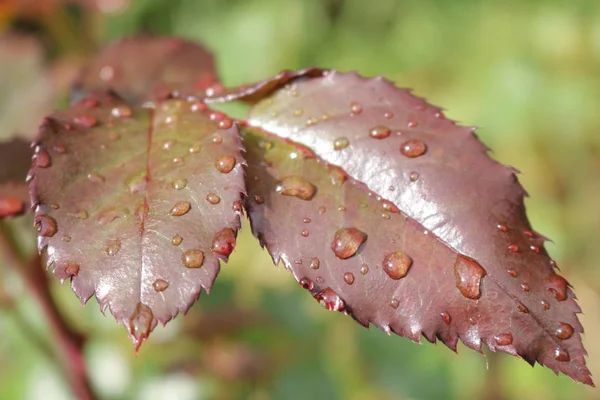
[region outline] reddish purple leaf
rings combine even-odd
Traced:
[[[86,65],[75,84],[76,99],[95,92],[111,90],[130,103],[142,103],[147,100],[163,99],[175,92],[182,92],[188,95],[196,95],[202,97],[207,94],[212,94],[222,88],[218,81],[211,54],[204,48],[196,44],[177,38],[165,37],[138,36],[121,40],[110,45],[103,50]]]
[[[321,78],[296,79],[250,110],[249,124],[308,147],[326,162],[340,167],[351,177],[388,202],[390,209],[400,211],[423,229],[465,260],[456,267],[456,276],[450,274],[442,283],[434,283],[425,276],[420,281],[421,287],[413,290],[428,293],[428,285],[433,285],[445,295],[437,301],[446,302],[447,298],[460,294],[460,285],[469,305],[458,318],[476,318],[470,330],[459,336],[469,346],[478,348],[480,338],[491,348],[495,347],[493,336],[504,333],[503,321],[518,321],[520,328],[511,332],[516,347],[503,349],[516,352],[530,362],[536,361],[586,384],[593,384],[584,359],[585,352],[579,335],[583,330],[574,313],[581,312],[566,281],[554,273],[555,263],[549,258],[543,244],[546,239],[532,230],[525,214],[523,199],[525,193],[511,169],[496,162],[487,155],[487,148],[474,136],[472,128],[461,127],[446,119],[441,110],[380,78],[366,79],[353,74],[343,74],[333,71]],[[439,318],[440,309],[425,309],[404,313],[400,332],[416,340],[421,329],[430,338],[438,332],[423,320],[413,323],[411,318]],[[573,327],[573,335],[562,341],[557,330],[562,322]],[[434,250],[422,263],[436,266],[443,258]],[[476,301],[477,281],[468,277],[481,274],[481,299]],[[380,260],[374,259],[370,263],[382,263],[385,248],[378,250]],[[484,300],[500,304],[495,309],[485,307]],[[418,301],[440,307],[429,297]],[[367,310],[372,304],[363,302],[357,307]],[[397,298],[400,304],[407,303],[407,298]],[[394,324],[388,318],[380,324]],[[434,314],[419,316],[420,311]],[[454,265],[454,257],[445,265]],[[446,341],[453,347],[451,335]],[[302,243],[300,237],[291,243]],[[345,271],[334,269],[338,275]]]
[[[61,279],[72,277],[72,287],[81,301],[85,302],[95,293],[103,311],[107,306],[116,319],[125,323],[137,347],[158,322],[165,323],[181,311],[186,312],[203,288],[208,292],[219,271],[219,259],[227,259],[228,253],[210,251],[215,239],[222,240],[224,229],[231,252],[239,225],[239,213],[234,210],[244,190],[241,152],[237,126],[220,113],[211,113],[204,104],[172,100],[160,102],[155,108],[132,109],[120,101],[107,96],[86,99],[67,110],[58,112],[44,122],[41,128],[33,161],[31,187],[32,201],[37,204],[35,220],[39,233],[39,250],[46,249],[48,265],[53,265],[55,274]],[[221,158],[234,159],[235,165],[225,172],[217,167]]]

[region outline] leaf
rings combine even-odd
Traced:
[[[28,143],[20,139],[14,139],[9,142],[0,143],[0,160],[2,160],[0,166],[0,219],[8,217],[12,217],[28,211],[29,197],[27,186],[25,179],[30,163],[32,151]]]
[[[575,315],[581,311],[566,280],[554,273],[555,262],[550,259],[543,245],[545,238],[532,230],[525,214],[523,199],[525,193],[511,169],[492,160],[487,154],[487,148],[474,136],[472,128],[462,127],[445,118],[441,110],[380,78],[366,79],[353,74],[344,74],[333,71],[321,78],[299,79],[283,87],[255,106],[249,114],[249,124],[309,148],[323,161],[339,167],[353,179],[363,184],[376,195],[390,202],[390,208],[396,207],[415,224],[467,261],[457,267],[456,275],[446,273],[444,281],[438,281],[439,270],[430,271],[421,278],[420,287],[398,299],[400,304],[410,304],[401,320],[406,324],[395,328],[402,334],[417,340],[421,330],[430,339],[438,333],[441,308],[451,297],[461,294],[456,280],[467,274],[463,282],[468,293],[477,286],[477,280],[468,279],[469,271],[481,275],[481,299],[469,299],[460,314],[446,309],[455,323],[464,324],[464,318],[475,318],[473,326],[458,336],[469,346],[478,350],[480,339],[494,350],[494,334],[511,333],[515,347],[500,350],[517,353],[531,363],[536,361],[586,384],[593,384],[585,363],[580,334],[583,330]],[[436,269],[443,259],[449,269],[456,256],[441,257],[437,249],[421,262]],[[410,240],[420,241],[414,232],[418,228],[410,228],[404,235],[408,255],[418,250]],[[367,299],[354,306],[377,313],[374,302]],[[420,296],[418,292],[430,293],[430,284],[444,295],[433,300],[428,296]],[[387,249],[381,248],[369,265],[380,262]],[[416,301],[432,308],[410,310],[411,303]],[[505,321],[517,323],[520,328],[506,332]],[[394,325],[392,320],[377,314],[378,323]],[[421,273],[415,263],[408,275]],[[334,269],[326,273],[339,275],[346,271]],[[453,335],[443,340],[453,348]],[[369,230],[370,243],[378,243]],[[373,223],[383,224],[380,219],[372,218]],[[361,263],[353,262],[354,269]],[[393,229],[386,234],[394,236]]]
[[[208,292],[219,271],[219,259],[226,260],[233,249],[239,224],[241,193],[244,188],[239,136],[236,125],[221,114],[209,112],[204,104],[173,100],[158,103],[156,108],[131,108],[121,101],[109,96],[88,98],[65,111],[59,111],[45,121],[40,130],[32,170],[31,193],[33,203],[37,205],[35,219],[39,234],[39,251],[46,249],[48,266],[53,265],[55,274],[62,280],[72,276],[72,287],[81,301],[85,302],[95,293],[103,311],[108,307],[116,319],[125,323],[137,348],[158,322],[165,323],[181,311],[185,313],[203,289]]]
[[[95,92],[112,91],[131,104],[141,104],[145,101],[168,98],[173,92],[201,97],[220,87],[211,54],[203,47],[178,38],[170,37],[136,36],[121,40],[106,47],[84,67],[74,86],[73,99],[78,100]]]

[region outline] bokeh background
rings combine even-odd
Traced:
[[[447,116],[467,124],[481,126],[479,137],[494,150],[493,157],[522,171],[520,179],[532,197],[526,202],[534,228],[555,241],[546,247],[574,287],[585,314],[581,316],[591,372],[600,380],[600,233],[600,0],[450,0],[76,0],[0,0],[0,140],[17,134],[30,139],[44,114],[65,104],[68,85],[80,64],[103,44],[128,34],[143,32],[179,35],[204,42],[215,54],[224,84],[233,85],[265,78],[280,71],[316,65],[358,71],[367,76],[382,75],[448,109]],[[73,326],[90,337],[85,352],[94,388],[102,399],[459,399],[600,399],[600,390],[588,388],[505,354],[478,354],[459,345],[458,356],[443,345],[419,344],[360,327],[348,317],[322,309],[283,268],[275,268],[245,227],[229,264],[223,268],[210,296],[203,295],[187,316],[157,329],[136,357],[123,327],[101,314],[94,299],[83,309],[67,285],[53,281],[52,291]],[[54,360],[47,320],[23,284],[0,257],[0,399],[68,399],[73,397]],[[31,220],[26,217],[11,221],[25,247],[34,248]]]

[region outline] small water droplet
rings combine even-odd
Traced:
[[[305,123],[306,126],[309,127],[317,124],[319,121],[318,119],[314,117],[309,117]]]
[[[347,138],[343,137],[339,137],[334,140],[333,145],[334,150],[341,150],[345,148],[349,145],[349,141]]]
[[[319,259],[315,257],[313,258],[311,258],[310,264],[310,268],[314,270],[315,270],[319,269],[320,263]]]
[[[122,209],[111,207],[103,210],[98,213],[97,220],[98,224],[103,226],[113,221],[118,218],[127,218],[129,211],[126,209]],[[82,213],[77,217],[87,215],[87,211],[85,214]]]
[[[338,211],[342,211],[340,212],[346,211],[346,207],[343,205],[341,205],[337,207]]]
[[[506,232],[508,231],[508,227],[506,225],[502,224],[498,224],[497,227],[501,232]]]
[[[219,134],[214,134],[212,138],[212,143],[217,144],[221,144],[223,140],[222,136]]]
[[[95,183],[101,183],[105,182],[105,178],[101,175],[96,173],[90,173],[87,175],[87,179]]]
[[[330,181],[334,186],[341,186],[347,180],[347,176],[344,172],[337,168],[332,168],[330,171],[329,175]]]
[[[367,239],[367,234],[353,227],[349,228],[343,228],[339,229],[335,232],[333,240],[331,244],[331,248],[336,256],[341,259],[347,259],[355,255],[359,248]]]
[[[120,251],[121,247],[121,241],[118,239],[114,239],[116,240],[111,240],[107,242],[107,248],[106,246],[105,251],[109,256],[113,256],[115,255]]]
[[[175,164],[182,164],[184,161],[183,157],[175,157],[174,159],[173,157],[172,163]]]
[[[362,264],[360,270],[360,271],[362,275],[366,275],[369,271],[369,268],[367,264]]]
[[[204,258],[204,254],[202,251],[195,249],[185,251],[182,255],[182,262],[186,268],[200,268],[203,264]]]
[[[559,275],[551,274],[546,279],[546,287],[549,292],[552,293],[557,301],[562,301],[566,300],[567,296],[567,292],[568,282],[564,278]]]
[[[536,253],[540,253],[540,247],[535,245],[532,245],[529,247],[532,252]]]
[[[294,116],[299,117],[303,115],[304,111],[301,109],[296,109],[298,110],[294,110],[294,113],[293,111]]]
[[[213,121],[221,120],[225,118],[225,114],[222,113],[217,111],[214,111],[209,114],[209,119]]]
[[[215,165],[218,170],[223,173],[228,173],[232,171],[236,164],[236,159],[234,156],[230,155],[225,155],[221,157],[216,161]]]
[[[441,119],[445,119],[445,116],[443,112],[437,112],[435,115],[436,118]]]
[[[454,271],[456,278],[456,284],[461,293],[467,298],[475,300],[479,299],[481,295],[481,291],[480,289],[482,278],[486,275],[486,271],[474,260],[465,256],[459,255],[456,259],[454,266]]]
[[[407,157],[412,158],[418,157],[426,153],[427,147],[424,142],[416,139],[412,139],[405,142],[401,145],[400,151],[403,155]]]
[[[530,290],[530,286],[526,283],[522,283],[521,286],[522,290],[526,292],[528,292]]]
[[[357,102],[351,102],[350,107],[351,105],[351,112],[354,114],[359,114],[361,113],[363,109],[361,104]]]
[[[400,210],[392,203],[386,200],[382,200],[381,203],[382,207],[385,211],[397,214],[401,213],[400,212]]]
[[[232,205],[232,210],[236,212],[241,212],[243,208],[241,201],[234,201]]]
[[[226,118],[220,121],[219,121],[218,125],[219,129],[224,129],[222,130],[229,129],[233,126],[233,121],[230,119]]]
[[[398,280],[406,276],[413,263],[413,259],[402,251],[395,251],[397,252],[390,253],[385,256],[382,262],[382,267],[385,273],[391,278],[395,280]]]
[[[312,280],[311,279],[307,277],[304,277],[299,280],[299,282],[300,286],[305,289],[310,291],[311,290],[314,288],[314,284]]]
[[[180,201],[176,203],[175,203],[171,209],[169,213],[173,216],[180,216],[184,215],[190,211],[191,207],[191,203],[187,201]]]
[[[419,177],[419,173],[415,171],[411,172],[411,173],[409,178],[411,182],[413,182],[417,181]]]
[[[190,154],[194,154],[198,153],[201,149],[200,145],[195,145],[191,147],[188,150]]]
[[[407,125],[409,128],[413,128],[418,126],[418,122],[413,120],[409,120]]]
[[[39,168],[47,168],[51,166],[51,158],[49,153],[44,149],[42,149],[38,147],[34,155],[33,156],[34,165]]]
[[[393,298],[390,300],[389,304],[391,308],[396,309],[399,307],[399,301],[397,299]]]
[[[354,274],[350,272],[346,272],[345,274],[344,272],[344,280],[346,284],[351,285],[353,284],[355,279]]]
[[[188,183],[187,179],[183,178],[181,178],[174,180],[172,183],[173,188],[177,190],[181,190],[186,188]]]
[[[390,136],[391,132],[391,131],[388,127],[381,125],[379,125],[374,127],[369,130],[369,137],[377,139],[384,139]]]
[[[211,247],[211,251],[222,255],[227,257],[231,254],[235,247],[236,241],[234,230],[230,228],[224,228],[216,234],[213,240]]]
[[[65,154],[67,151],[67,149],[65,145],[61,144],[58,144],[54,145],[53,149],[56,153],[61,154]]]
[[[554,357],[557,361],[564,362],[570,361],[570,357],[568,352],[559,348],[556,348],[554,353]]]
[[[44,214],[40,214],[35,216],[34,222],[34,226],[37,226],[37,230],[40,236],[49,237],[54,236],[57,231],[57,224],[56,220],[52,217],[48,215]]]
[[[68,243],[69,242],[72,240],[71,236],[65,235],[61,237],[63,238],[62,239],[63,241]]]
[[[319,214],[324,214],[326,211],[326,207],[324,206],[320,206],[318,209]]]
[[[322,290],[318,293],[313,296],[319,303],[323,307],[330,311],[343,311],[345,308],[345,303],[336,292],[332,289],[328,287]]]
[[[183,239],[179,234],[175,234],[172,239],[171,242],[172,245],[175,246],[179,246],[181,243]]]
[[[319,276],[319,277],[316,278],[316,282],[320,284],[321,284],[325,281],[324,280],[323,278]]]
[[[529,230],[525,230],[524,233],[527,236],[531,238],[534,236],[533,232]]]
[[[561,340],[565,340],[571,337],[574,332],[574,331],[573,327],[569,324],[562,322],[561,322],[555,332],[555,336],[559,339]]]
[[[303,221],[305,223],[310,223],[311,221],[311,219],[309,218],[304,218]]]
[[[255,195],[254,194],[253,198],[256,204],[259,205],[264,203],[264,197],[261,195],[257,195],[259,194]]]
[[[516,277],[518,274],[516,270],[514,269],[508,269],[507,271],[512,277]]]
[[[205,198],[208,202],[214,205],[220,203],[221,199],[218,195],[212,192],[209,192]]]
[[[442,319],[446,325],[449,325],[451,323],[451,319],[452,319],[450,315],[446,312],[443,312],[440,314]]]
[[[166,140],[162,145],[162,149],[168,151],[172,149],[176,142],[173,140]]]
[[[519,249],[518,245],[514,244],[510,244],[508,247],[508,250],[512,252],[517,252]]]
[[[500,346],[506,346],[511,345],[513,341],[513,337],[512,334],[508,333],[503,333],[496,335],[494,339],[495,339],[497,345]]]
[[[310,236],[309,235],[309,231],[306,229],[305,229],[301,231],[301,236],[306,237]]]
[[[306,201],[311,200],[314,196],[316,191],[316,187],[311,183],[305,179],[299,176],[289,176],[291,177],[286,177],[277,183],[275,190],[278,194],[289,196],[294,196],[302,200]]]
[[[394,114],[391,112],[385,112],[384,114],[384,118],[389,119],[393,118]]]
[[[524,304],[520,303],[518,305],[518,311],[524,313],[529,313],[529,310]]]
[[[155,291],[158,292],[162,292],[168,288],[169,284],[168,282],[162,279],[158,279],[154,281],[152,285]]]
[[[91,128],[97,125],[98,124],[98,120],[94,117],[90,115],[81,115],[73,118],[73,122],[78,125],[82,126],[85,128]]]
[[[112,116],[116,118],[131,117],[133,113],[131,108],[127,106],[123,105],[124,106],[119,106],[112,108],[111,113]]]
[[[89,97],[84,99],[79,103],[85,108],[93,108],[98,107],[100,103],[99,102],[98,100],[94,98]]]
[[[550,309],[550,304],[544,300],[541,301],[542,307],[546,310]]]

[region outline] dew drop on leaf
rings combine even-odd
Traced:
[[[554,354],[554,358],[558,361],[562,362],[566,362],[570,360],[570,356],[569,355],[566,351],[559,348],[556,348]]]
[[[314,287],[314,285],[311,279],[307,277],[304,277],[299,280],[299,283],[302,288],[303,288],[307,290],[312,290]]]
[[[64,270],[66,275],[69,276],[75,276],[79,273],[80,267],[80,265],[75,263],[68,263]]]
[[[98,120],[94,117],[90,115],[81,115],[73,118],[73,122],[76,124],[88,129],[93,127],[97,125],[98,124]]]
[[[552,293],[556,300],[561,301],[566,300],[567,296],[567,289],[568,283],[564,278],[559,275],[551,274],[546,279],[546,287],[549,292]]]
[[[451,315],[446,312],[442,312],[440,315],[442,319],[446,325],[450,325],[451,321]]]
[[[394,299],[390,300],[390,305],[393,309],[397,309],[399,306],[399,301],[397,299],[393,298]]]
[[[412,158],[418,157],[422,155],[427,151],[427,147],[424,142],[416,139],[412,139],[405,142],[401,145],[400,151],[403,155],[407,157]]]
[[[225,155],[221,157],[216,161],[215,165],[218,170],[223,173],[228,173],[232,171],[236,164],[236,159],[234,156],[230,155]]]
[[[369,268],[367,264],[362,264],[360,269],[360,273],[363,275],[365,275],[369,272]]]
[[[511,252],[517,252],[519,249],[518,245],[514,244],[511,244],[508,246],[508,250]]]
[[[111,115],[115,118],[131,117],[133,114],[132,109],[127,106],[123,105],[116,107],[112,108],[111,113]]]
[[[233,121],[230,119],[226,118],[220,121],[219,120],[218,127],[221,129],[228,129],[232,127],[233,125]]]
[[[519,303],[517,309],[518,307],[518,311],[524,313],[529,313],[529,309],[524,305],[525,304]]]
[[[571,337],[574,332],[574,331],[573,327],[569,324],[562,322],[561,322],[555,332],[555,336],[559,339],[561,340],[565,340]]]
[[[40,214],[35,217],[35,224],[37,227],[38,232],[40,236],[49,237],[54,236],[57,231],[57,223],[55,219],[48,215],[44,214]]]
[[[154,317],[152,312],[150,308],[142,303],[138,303],[136,309],[132,315],[129,319],[129,329],[132,335],[136,340],[139,344],[143,339],[147,338],[151,327],[152,321]]]
[[[224,228],[216,234],[213,240],[211,247],[211,251],[225,256],[229,256],[235,248],[236,240],[233,229],[229,228]]]
[[[355,279],[354,274],[350,272],[346,272],[345,274],[344,272],[344,280],[346,284],[351,285],[353,284]]]
[[[371,138],[378,139],[384,139],[390,136],[391,132],[391,131],[388,127],[381,125],[373,127],[369,131],[369,135]]]
[[[349,228],[343,228],[339,229],[335,232],[333,240],[331,244],[331,248],[336,256],[341,259],[347,259],[355,255],[359,248],[367,239],[367,234],[353,227]]]
[[[458,254],[454,266],[454,271],[456,278],[456,284],[461,293],[467,298],[475,300],[480,298],[481,294],[480,287],[482,278],[486,275],[486,271],[473,259]]]
[[[497,345],[500,346],[506,346],[511,345],[513,341],[513,337],[512,334],[508,333],[503,333],[496,335],[494,339],[495,339]]]
[[[328,287],[315,294],[314,297],[319,303],[323,307],[330,311],[343,311],[345,308],[345,303],[336,292],[332,289]]]
[[[180,216],[184,215],[190,211],[191,207],[191,203],[187,201],[180,201],[176,203],[175,203],[171,209],[169,213],[173,216]]]
[[[361,113],[363,109],[361,104],[357,102],[351,102],[351,112],[354,114],[359,114]]]
[[[221,198],[216,194],[212,192],[211,192],[206,196],[205,200],[214,205],[218,204],[221,200]]]
[[[334,150],[341,150],[345,148],[349,145],[349,141],[347,138],[343,137],[339,137],[339,138],[334,139],[333,146]]]
[[[314,270],[315,270],[319,269],[320,265],[320,262],[318,258],[314,257],[315,258],[311,258],[310,263],[310,268]]]
[[[153,287],[156,292],[161,292],[165,290],[166,290],[169,285],[170,284],[166,281],[162,279],[156,279],[152,284]]]
[[[47,168],[51,166],[51,158],[48,152],[44,149],[41,149],[39,147],[33,157],[34,164],[36,167],[43,168]]]
[[[299,176],[292,176],[283,178],[276,186],[275,190],[278,194],[289,196],[294,196],[302,200],[310,200],[314,197],[316,190],[315,186],[311,183],[305,179]]]
[[[179,234],[175,234],[177,235],[174,235],[171,241],[171,244],[174,246],[179,246],[181,243],[183,239]]]
[[[174,189],[179,190],[181,190],[187,187],[188,182],[187,179],[183,178],[178,179],[174,180],[172,184]]]
[[[382,262],[382,267],[386,274],[391,278],[395,280],[398,280],[406,276],[408,272],[411,267],[413,262],[412,258],[403,252],[398,251],[396,252],[390,253],[385,256]]]
[[[116,255],[120,250],[121,248],[121,242],[119,239],[115,239],[108,242],[107,246],[105,250],[107,254],[107,255],[112,256]]]
[[[203,264],[204,258],[204,254],[202,251],[195,249],[185,251],[182,255],[182,262],[186,268],[200,268]]]
[[[507,271],[509,275],[513,276],[511,277],[516,277],[518,274],[516,270],[514,269],[508,269]]]
[[[419,177],[419,173],[415,171],[412,171],[409,177],[409,178],[411,182],[415,182],[417,181]]]

